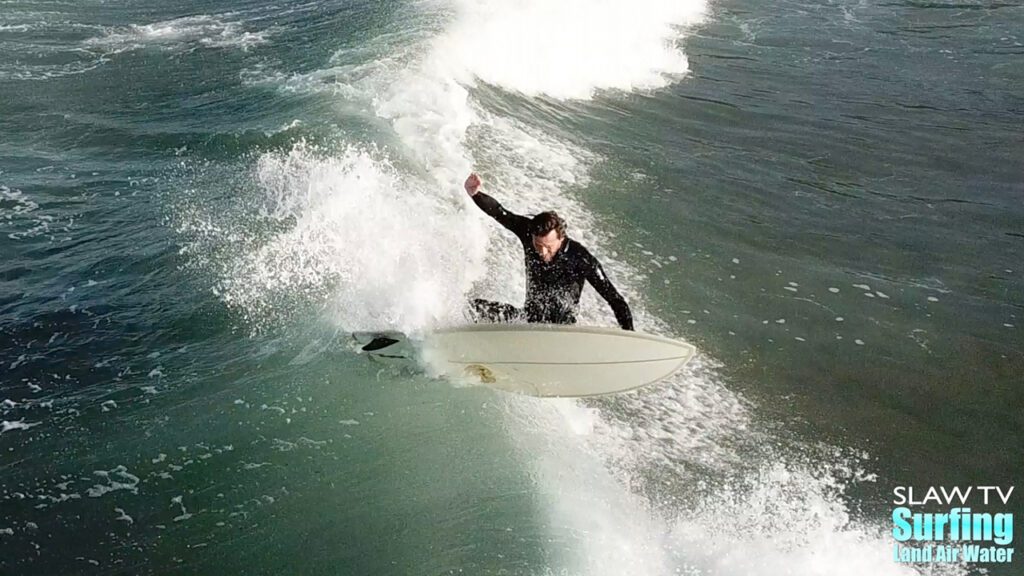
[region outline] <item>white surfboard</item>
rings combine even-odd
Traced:
[[[687,343],[663,337],[611,328],[534,324],[475,324],[430,332],[418,341],[410,341],[400,334],[375,335],[367,333],[355,335],[362,351],[381,359],[420,359],[434,375],[455,381],[475,383],[502,390],[544,397],[584,397],[624,392],[664,379],[682,368],[695,353],[695,348]]]

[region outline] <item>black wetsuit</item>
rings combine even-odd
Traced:
[[[478,192],[472,197],[477,206],[503,226],[514,233],[521,242],[524,252],[527,285],[525,306],[522,311],[510,305],[478,299],[473,301],[474,312],[492,321],[507,321],[525,317],[526,322],[539,323],[574,324],[584,281],[588,281],[610,305],[621,328],[633,331],[633,321],[629,306],[607,277],[597,259],[583,246],[570,238],[565,238],[561,247],[550,262],[544,262],[534,247],[530,227],[531,219],[508,211],[501,206],[499,202],[482,192]]]

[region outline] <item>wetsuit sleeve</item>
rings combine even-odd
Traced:
[[[586,278],[595,289],[608,303],[611,307],[621,328],[630,331],[634,330],[632,315],[628,304],[607,277],[596,258],[588,254],[588,264],[586,272]]]
[[[471,197],[475,203],[480,209],[493,218],[504,227],[522,238],[528,234],[530,219],[526,217],[512,213],[504,208],[497,200],[482,192],[478,192]]]

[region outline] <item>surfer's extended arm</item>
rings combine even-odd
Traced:
[[[504,227],[521,237],[525,236],[528,232],[530,219],[513,213],[507,210],[495,199],[480,191],[481,179],[474,173],[469,176],[464,186],[467,192],[478,207]]]
[[[621,328],[630,331],[634,330],[631,311],[626,301],[607,277],[597,259],[588,253],[588,263],[586,271],[586,279],[607,302],[611,307]]]

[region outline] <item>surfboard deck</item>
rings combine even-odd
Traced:
[[[478,384],[505,391],[544,397],[588,397],[625,392],[662,380],[680,370],[695,354],[695,348],[688,343],[664,337],[612,328],[537,324],[475,324],[432,331],[415,340],[398,333],[358,333],[353,335],[359,351],[381,361],[419,363],[432,375],[461,383]]]

